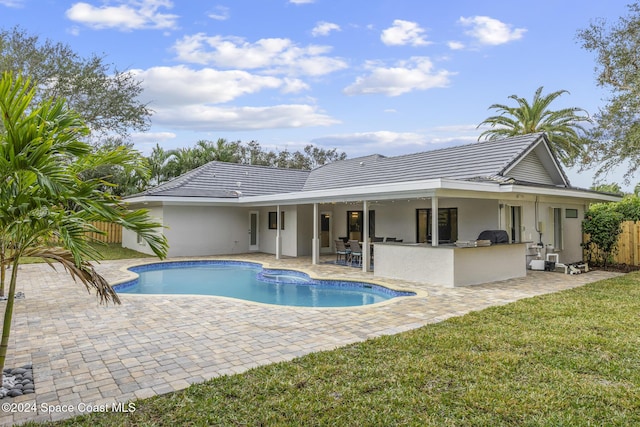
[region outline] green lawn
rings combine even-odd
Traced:
[[[631,274],[564,292],[522,300],[518,302],[473,313],[405,333],[371,340],[330,351],[312,354],[287,363],[279,363],[253,369],[241,375],[224,376],[179,392],[135,402],[137,410],[132,414],[93,414],[50,425],[156,426],[211,425],[231,426],[316,425],[365,426],[369,425],[454,426],[533,426],[640,425],[640,273]]]
[[[155,257],[126,248],[123,248],[120,243],[99,244],[97,243],[92,245],[102,256],[102,260],[113,260],[137,258]],[[39,258],[32,258],[26,257],[19,260],[23,264],[40,263],[45,261]]]

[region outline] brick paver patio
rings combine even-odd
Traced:
[[[43,264],[24,265],[20,268],[19,289],[27,298],[16,300],[9,351],[6,368],[32,363],[36,393],[13,398],[4,398],[0,403],[17,403],[23,412],[0,411],[0,423],[7,425],[32,420],[40,421],[70,417],[88,408],[132,400],[175,391],[220,375],[239,373],[256,366],[291,359],[312,352],[331,349],[373,337],[401,332],[491,306],[505,304],[519,299],[580,286],[586,283],[611,277],[616,274],[598,271],[572,276],[557,273],[530,272],[526,278],[464,288],[442,288],[392,280],[380,280],[358,269],[327,264],[311,266],[309,258],[276,260],[271,255],[252,254],[239,256],[213,257],[208,259],[243,259],[268,263],[272,266],[302,269],[318,277],[361,279],[386,283],[390,287],[420,291],[420,296],[402,298],[378,305],[350,308],[299,308],[264,305],[226,298],[202,296],[180,296],[122,295],[122,306],[99,306],[94,294],[89,295],[81,284],[75,283],[59,268],[55,271]],[[124,279],[129,274],[121,269],[136,262],[128,260],[103,262],[97,269],[112,282]]]

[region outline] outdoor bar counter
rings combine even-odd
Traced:
[[[526,276],[526,243],[505,243],[482,247],[458,247],[452,244],[441,244],[435,247],[430,244],[385,242],[375,244],[375,263],[374,276],[398,279],[451,287],[480,284]]]

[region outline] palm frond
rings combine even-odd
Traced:
[[[63,248],[48,248],[36,247],[25,251],[23,256],[37,257],[41,258],[50,266],[55,269],[54,262],[62,265],[75,282],[80,281],[86,288],[89,293],[93,290],[98,298],[100,303],[108,303],[121,304],[119,297],[115,291],[111,286],[95,269],[91,263],[85,261],[77,264],[71,251]]]

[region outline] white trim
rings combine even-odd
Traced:
[[[443,178],[435,179],[344,188],[306,191],[259,196],[251,196],[234,199],[226,199],[199,197],[154,196],[141,196],[124,199],[127,204],[154,204],[191,206],[246,206],[250,207],[271,206],[275,204],[288,205],[358,201],[367,200],[371,201],[410,198],[423,198],[443,195],[443,191],[469,192],[478,194],[456,194],[461,197],[481,197],[486,198],[488,194],[493,194],[498,198],[507,193],[519,193],[545,196],[555,196],[567,198],[577,198],[593,202],[616,201],[622,200],[619,196],[572,188],[559,187],[531,186],[519,184],[506,184],[465,181]]]

